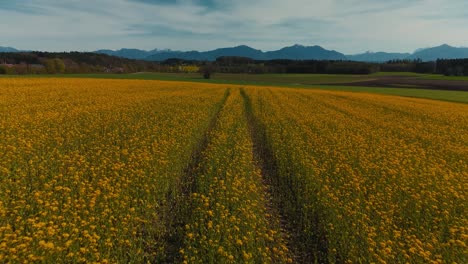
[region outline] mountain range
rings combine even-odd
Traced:
[[[221,48],[205,52],[193,51],[189,51],[185,52],[181,51],[163,50],[157,50],[147,51],[132,49],[122,49],[117,51],[107,50],[98,50],[97,53],[101,53],[129,58],[135,58],[156,61],[163,61],[170,58],[176,58],[188,60],[205,60],[212,61],[221,56],[237,56],[248,57],[257,60],[286,59],[299,60],[299,59],[306,60],[310,59],[325,60],[347,60],[346,56],[336,51],[327,50],[319,46],[308,46],[296,45],[290,47],[286,47],[279,50],[265,52],[243,45],[235,47],[225,48]]]
[[[0,52],[18,52],[20,51],[16,49],[11,47],[0,47]]]
[[[404,59],[407,58],[413,54],[407,53],[398,53],[376,52],[371,52],[370,51],[360,54],[350,55],[346,55],[346,57],[350,60],[354,61],[373,62],[384,62],[392,60]]]
[[[128,58],[143,59],[153,61],[163,61],[170,58],[176,58],[188,60],[207,60],[212,61],[221,56],[238,56],[247,57],[258,60],[286,59],[297,60],[347,60],[367,62],[385,62],[390,60],[415,59],[420,59],[423,61],[433,61],[439,59],[445,59],[468,58],[468,48],[463,48],[453,47],[446,44],[439,46],[430,48],[418,49],[413,53],[366,52],[361,54],[346,55],[337,51],[325,49],[319,46],[304,46],[296,44],[296,45],[285,47],[279,50],[265,52],[244,45],[228,48],[222,48],[204,52],[194,51],[188,51],[158,50],[146,51],[134,49],[123,49],[115,51],[107,50],[100,50],[95,52],[100,53]]]
[[[452,59],[464,58],[468,58],[468,48],[464,47],[460,48],[456,48],[445,44],[440,46],[436,47],[419,50],[418,52],[414,53],[407,58],[410,59],[415,59],[420,58],[425,61],[433,61],[439,58]]]
[[[260,50],[244,45],[226,48],[221,48],[209,51],[199,52],[201,51],[176,51],[168,49],[164,50],[155,49],[149,51],[137,49],[128,49],[112,50],[106,49],[94,51],[96,53],[105,54],[119,57],[152,61],[163,61],[170,58],[176,58],[188,60],[205,60],[212,61],[221,56],[237,56],[248,57],[257,60],[288,59],[295,60],[347,60],[369,62],[385,62],[390,60],[405,59],[420,59],[423,61],[433,61],[437,59],[447,59],[468,58],[468,48],[450,46],[446,44],[439,46],[430,48],[418,49],[413,53],[366,52],[361,54],[349,55],[345,55],[337,51],[329,50],[319,46],[305,46],[296,44],[292,46],[287,47],[277,50],[264,52]],[[19,50],[9,47],[0,47],[0,52],[19,52]]]

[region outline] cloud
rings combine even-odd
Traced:
[[[13,12],[17,13],[34,14],[46,14],[46,12],[39,6],[35,6],[29,1],[20,2],[16,1],[2,1],[4,2],[0,2],[0,10],[10,11]]]
[[[205,0],[130,0],[130,1],[143,3],[153,5],[171,5],[178,6],[186,4],[191,4],[201,6],[208,8],[220,8],[224,5],[229,3],[229,1],[206,0]]]
[[[58,50],[95,50],[101,48],[167,48],[187,50],[206,50],[218,47],[245,44],[264,50],[269,50],[296,43],[307,45],[318,45],[348,53],[360,52],[366,50],[409,51],[419,48],[444,43],[461,46],[468,45],[467,25],[468,17],[463,0],[444,1],[440,0],[327,0],[321,1],[299,0],[239,0],[235,1],[219,0],[80,0],[61,1],[57,0],[26,0],[22,1],[0,1],[0,31],[2,35],[0,46],[12,46],[23,49]]]

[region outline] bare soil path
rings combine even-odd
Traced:
[[[464,91],[468,91],[468,81],[442,80],[435,80],[423,79],[418,77],[398,76],[387,76],[383,77],[377,77],[372,80],[361,81],[346,83],[340,83],[340,85],[347,86],[355,86],[378,87],[401,88],[413,88],[426,89],[443,90]],[[337,84],[324,83],[324,85],[335,85]]]

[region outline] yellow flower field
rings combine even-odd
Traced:
[[[211,140],[205,151],[203,160],[200,164],[196,186],[191,198],[193,205],[189,222],[185,225],[186,233],[185,245],[181,252],[185,263],[285,263],[292,262],[278,224],[266,209],[266,190],[262,183],[262,178],[260,170],[254,160],[253,153],[253,145],[246,120],[244,105],[239,89],[234,89],[228,98],[210,135]]]
[[[302,251],[312,253],[305,258],[310,261],[329,262],[424,263],[463,263],[467,262],[468,220],[466,212],[468,183],[468,105],[399,97],[343,92],[273,89],[256,88],[247,90],[253,101],[254,111],[267,133],[263,143],[270,147],[278,169],[275,195],[282,201],[285,212],[297,227],[295,231],[301,242]]]
[[[166,230],[167,194],[177,192],[177,185],[191,156],[192,151],[201,137],[224,94],[222,89],[207,87],[190,88],[176,83],[164,83],[156,85],[150,82],[134,81],[46,79],[10,79],[0,81],[0,202],[0,261],[26,262],[43,261],[51,263],[60,260],[70,262],[143,262],[164,257],[166,244],[165,239],[172,230]]]
[[[155,81],[45,78],[0,78],[0,263],[172,263],[315,263],[466,263],[468,259],[468,219],[466,211],[468,202],[468,105],[438,101],[371,94],[332,91]]]

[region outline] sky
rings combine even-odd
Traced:
[[[135,48],[149,50],[155,49],[192,50],[206,51],[216,48],[246,45],[265,51],[274,50],[295,44],[301,44],[307,46],[317,45],[349,54],[361,53],[367,51],[412,52],[416,49],[448,44],[454,46],[468,46],[468,6],[465,0],[287,0],[84,0],[0,0],[0,46],[8,46],[25,50],[58,51],[90,51],[106,49]]]

